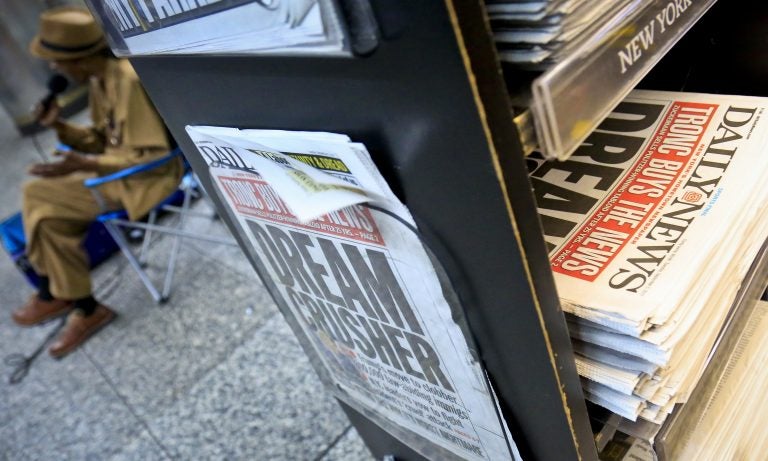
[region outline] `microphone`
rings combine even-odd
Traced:
[[[35,110],[37,117],[41,117],[48,113],[57,96],[61,93],[65,91],[69,84],[67,78],[60,74],[53,74],[49,79],[47,83],[48,93],[39,103],[39,107],[41,110],[38,115],[36,107]],[[44,164],[49,162],[33,131],[32,135],[32,139],[38,154]]]
[[[53,74],[48,81],[47,86],[49,93],[40,101],[40,105],[42,108],[42,114],[47,113],[58,95],[66,90],[69,84],[67,78],[60,74]]]

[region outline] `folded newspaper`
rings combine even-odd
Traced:
[[[768,440],[765,427],[756,416],[768,411],[768,402],[765,398],[768,369],[764,365],[768,359],[768,303],[761,301],[748,316],[741,330],[733,332],[733,345],[729,344],[725,351],[718,351],[714,366],[718,373],[708,373],[697,389],[701,394],[693,406],[684,410],[692,413],[674,422],[672,434],[665,436],[664,442],[667,459],[678,459],[708,461],[762,459],[768,449]]]
[[[615,15],[631,2],[630,0],[555,0],[543,1],[485,0],[486,7],[501,60],[529,69],[543,70],[561,60],[575,49],[577,45],[590,38],[598,28],[614,20]]]
[[[407,208],[395,197],[363,146],[340,134],[189,126],[187,131],[208,166],[215,191],[226,206],[241,236],[249,243],[243,248],[262,264],[256,266],[331,393],[430,459],[493,460],[520,459],[514,443],[499,415],[494,394],[466,336],[455,319],[461,314],[430,256],[423,245]]]
[[[768,98],[643,91],[632,92],[566,162],[548,162],[536,157],[527,159],[555,280],[577,354],[577,369],[590,384],[584,386],[587,398],[633,420],[640,417],[660,424],[676,403],[685,401],[703,370],[708,355],[748,270],[768,234],[768,214],[762,212],[768,203],[768,122],[764,113]]]
[[[113,49],[121,56],[168,54],[234,53],[239,54],[349,54],[339,9],[333,0],[231,0],[170,2],[166,0],[114,0],[110,1],[88,0],[92,10],[98,13],[105,27]]]

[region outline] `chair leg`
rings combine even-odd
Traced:
[[[167,271],[164,282],[162,294],[163,298],[168,299],[170,292],[174,275],[176,262],[183,236],[177,234],[174,238],[173,244],[169,258]],[[176,228],[182,230],[186,217],[185,211],[186,213],[189,209],[191,198],[190,190],[184,188],[184,195],[182,205],[182,211],[179,215],[178,222]]]
[[[144,237],[142,241],[142,244],[139,255],[138,260],[145,268],[147,264],[147,253],[150,245],[153,232],[151,229],[145,229],[144,232]],[[156,223],[157,214],[157,210],[152,210],[149,214],[148,224],[153,225]]]
[[[158,303],[163,303],[165,299],[156,288],[142,266],[134,255],[127,241],[119,228],[112,223],[108,222],[104,222],[105,227],[116,243],[130,264],[137,273],[139,277],[153,298]]]
[[[221,219],[216,211],[216,207],[213,201],[197,175],[197,174],[193,173],[193,177],[195,181],[197,186],[199,189],[201,198],[205,201],[212,211],[211,219],[216,220]]]

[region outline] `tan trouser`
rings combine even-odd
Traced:
[[[92,291],[90,276],[90,263],[82,244],[84,238],[90,224],[102,210],[90,191],[83,184],[84,179],[93,176],[89,174],[77,173],[61,177],[35,179],[26,183],[23,188],[22,214],[27,242],[27,254],[32,265],[40,275],[50,277],[50,291],[55,298],[68,300],[82,298],[90,295]],[[100,187],[100,192],[107,200],[109,209],[119,208],[117,201],[110,192],[112,187],[107,185]]]

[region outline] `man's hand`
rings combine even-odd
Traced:
[[[78,171],[96,171],[96,162],[85,155],[72,151],[61,153],[61,161],[53,163],[41,163],[32,165],[28,171],[32,175],[44,177],[54,177],[66,175]]]
[[[35,118],[39,124],[45,127],[51,127],[59,120],[61,109],[57,102],[54,99],[49,105],[47,111],[43,105],[44,104],[39,104],[35,107],[34,114]]]

